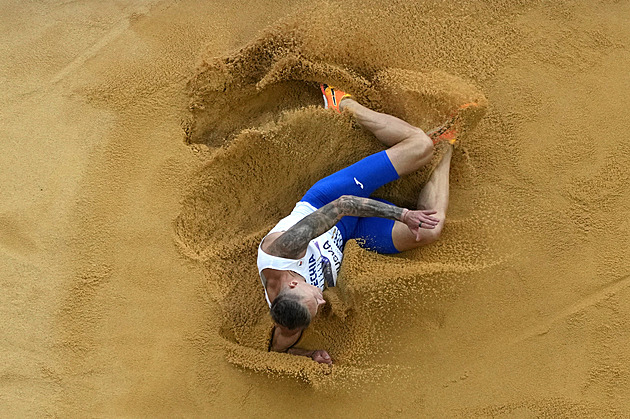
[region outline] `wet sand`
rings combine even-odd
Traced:
[[[0,240],[2,346],[0,403],[6,416],[292,416],[300,414],[358,417],[626,417],[630,412],[629,285],[630,144],[624,132],[629,121],[630,1],[476,2],[274,2],[239,5],[230,2],[162,1],[33,4],[7,0],[0,5],[2,109]],[[328,349],[336,362],[332,370],[298,357],[264,352],[270,324],[255,267],[256,244],[315,180],[383,147],[347,115],[337,116],[320,108],[319,80],[346,87],[364,104],[429,129],[462,101],[482,100],[484,111],[467,116],[466,133],[454,153],[450,205],[443,238],[435,245],[396,256],[375,255],[349,242],[338,288],[325,291],[328,307],[303,340],[303,347]],[[412,205],[431,167],[378,191],[378,195],[401,205]]]

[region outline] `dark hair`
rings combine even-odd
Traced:
[[[292,330],[300,328],[305,328],[310,324],[311,318],[309,311],[300,301],[300,297],[289,293],[288,290],[282,290],[274,300],[270,309],[270,313],[274,321],[280,325],[289,329]]]

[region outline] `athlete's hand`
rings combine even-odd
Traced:
[[[319,363],[324,363],[330,365],[332,365],[332,360],[329,354],[324,350],[316,350],[311,354],[311,358],[315,361]]]
[[[436,227],[440,220],[431,215],[436,214],[436,210],[406,210],[403,214],[402,218],[402,222],[406,224],[414,235],[416,236],[416,241],[420,240],[420,228],[429,229],[433,229]]]

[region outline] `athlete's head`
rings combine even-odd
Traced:
[[[271,316],[276,323],[291,330],[299,329],[303,329],[309,326],[311,320],[317,313],[319,306],[325,304],[321,290],[313,285],[308,284],[304,281],[293,280],[286,286],[281,291],[274,300],[271,306]]]

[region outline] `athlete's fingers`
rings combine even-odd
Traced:
[[[419,239],[419,228],[416,227],[416,228],[409,227],[409,228],[411,232],[415,237],[415,240],[418,241]]]
[[[438,218],[430,216],[437,213],[437,211],[433,210],[421,210],[417,212],[417,213],[421,219],[426,220],[430,220],[435,222],[439,222],[440,221]]]
[[[316,350],[311,356],[313,360],[319,363],[324,363],[330,365],[332,365],[333,362],[329,354],[324,350]]]
[[[315,357],[315,361],[319,363],[325,363],[329,365],[333,364],[332,363],[332,361],[329,356],[327,357],[326,357],[322,355],[318,355],[316,356]]]
[[[407,221],[410,229],[415,233],[416,228],[420,228],[431,229],[435,228],[439,224],[439,220],[431,218],[423,217],[415,217]]]
[[[421,221],[424,223],[432,224],[435,225],[439,223],[439,220],[432,217],[426,217]]]

